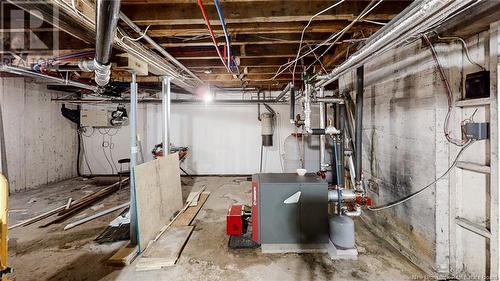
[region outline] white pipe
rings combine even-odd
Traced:
[[[319,150],[320,156],[320,171],[325,171],[327,166],[325,164],[325,135],[320,135],[320,152]],[[319,102],[319,117],[320,129],[325,129],[325,120],[324,116],[325,112],[325,103],[323,102]],[[319,97],[322,98],[324,97],[324,87],[321,87],[319,91]]]
[[[170,153],[170,115],[171,99],[170,95],[171,95],[170,83],[171,79],[168,75],[162,78],[162,135],[163,149],[164,157]]]
[[[318,81],[314,87],[322,87],[332,82],[345,72],[358,66],[364,63],[367,59],[395,46],[414,36],[418,36],[427,29],[441,22],[454,13],[474,2],[478,2],[478,0],[463,0],[457,1],[435,0],[424,0],[412,5],[401,13],[402,15],[392,20],[369,39],[364,47],[352,55],[342,64],[327,75],[325,79]]]
[[[355,168],[353,160],[352,153],[348,156],[348,162],[349,170],[352,184],[354,187],[358,187],[357,186],[355,182],[356,182],[355,172]]]
[[[306,133],[310,134],[312,133],[311,124],[311,112],[310,97],[312,86],[313,85],[307,84],[306,85],[304,99],[304,113],[305,117],[304,122],[304,126]]]
[[[341,189],[340,192],[341,201],[344,202],[353,202],[357,199],[356,198],[357,195],[353,189]],[[339,190],[337,189],[330,189],[332,190],[328,190],[328,201],[331,202],[338,202],[339,200]]]
[[[64,227],[64,230],[68,230],[77,226],[85,223],[113,212],[123,208],[128,207],[130,203],[128,202],[117,206],[113,207],[109,209],[102,211],[90,216],[74,222],[69,224]]]
[[[345,215],[351,217],[357,217],[361,216],[362,212],[361,206],[357,205],[356,206],[354,211],[348,211],[345,209],[342,210],[343,215]]]

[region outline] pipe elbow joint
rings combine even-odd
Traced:
[[[98,85],[102,87],[106,86],[109,82],[111,73],[111,64],[106,64],[108,65],[101,64],[96,61],[94,61],[95,69],[95,80]]]

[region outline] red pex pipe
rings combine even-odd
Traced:
[[[197,1],[201,11],[207,27],[209,31],[211,37],[215,48],[216,48],[217,53],[223,64],[229,72],[231,72],[222,55],[218,47],[217,41],[214,33],[209,20],[202,0],[199,0]]]

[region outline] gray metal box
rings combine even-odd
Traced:
[[[328,243],[328,183],[314,174],[308,174],[304,176],[299,176],[293,173],[287,174],[257,174],[253,176],[253,180],[257,187],[257,191],[258,201],[258,229],[252,228],[258,231],[258,236],[260,244],[317,244]],[[299,198],[294,203],[284,202],[290,197],[297,194],[297,192],[301,192]]]

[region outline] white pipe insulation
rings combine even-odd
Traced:
[[[345,72],[362,65],[365,61],[371,57],[381,53],[413,37],[418,36],[432,27],[439,24],[447,18],[457,12],[481,1],[482,0],[462,0],[458,1],[440,0],[423,0],[421,1],[416,1],[407,8],[398,16],[392,20],[372,36],[361,49],[352,55],[342,64],[315,84],[315,87],[322,87],[332,82]]]

